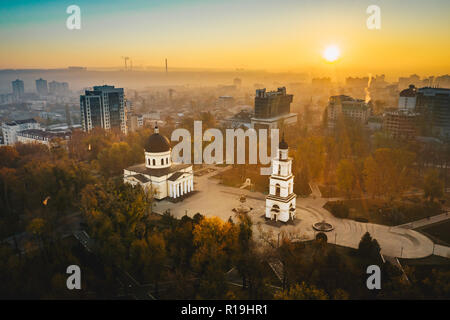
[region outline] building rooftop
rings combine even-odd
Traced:
[[[23,124],[30,123],[34,123],[38,122],[36,120],[31,118],[31,119],[16,120],[6,123],[6,125],[11,126],[12,126]]]
[[[170,151],[171,148],[169,140],[164,136],[156,132],[150,136],[147,141],[145,145],[145,151],[151,153],[157,153]]]
[[[267,97],[281,95],[286,96],[286,89],[285,87],[281,87],[276,90],[278,91],[266,91],[266,88],[256,90],[256,97],[261,98],[265,98]]]
[[[178,171],[189,167],[193,165],[189,164],[172,164],[172,167],[152,169],[146,167],[144,163],[141,164],[132,166],[125,169],[125,170],[139,173],[151,176],[160,177],[170,174],[170,173]]]
[[[24,136],[30,137],[41,138],[44,140],[48,140],[59,137],[64,138],[70,135],[70,132],[56,132],[46,131],[38,129],[27,129],[29,130],[25,130],[18,132],[19,135]]]
[[[446,88],[428,87],[424,87],[419,89],[418,90],[419,93],[423,93],[425,95],[432,96],[436,94],[441,94],[450,95],[450,88]]]
[[[415,97],[417,93],[417,88],[413,85],[409,85],[409,88],[407,89],[405,89],[400,92],[400,96],[403,97]]]
[[[395,115],[409,117],[415,117],[419,115],[420,114],[407,109],[396,109],[398,110],[386,111],[385,114],[388,115]]]

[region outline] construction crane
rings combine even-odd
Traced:
[[[130,58],[126,56],[123,56],[120,58],[124,59],[125,69],[126,72],[127,70],[127,60],[131,59]]]

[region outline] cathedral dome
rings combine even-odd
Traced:
[[[159,133],[157,126],[155,129],[155,133],[152,134],[148,139],[145,145],[145,151],[151,153],[158,153],[170,151],[171,146],[169,140],[164,136],[160,134]]]

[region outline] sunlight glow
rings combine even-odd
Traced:
[[[329,62],[333,62],[337,60],[338,59],[340,55],[340,51],[338,47],[333,45],[332,46],[328,46],[323,53],[323,57]]]

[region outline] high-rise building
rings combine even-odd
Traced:
[[[134,132],[140,128],[142,128],[144,124],[144,120],[143,115],[139,114],[129,113],[127,113],[127,128],[129,132]]]
[[[332,129],[335,128],[338,121],[341,117],[355,121],[359,122],[364,125],[367,121],[371,114],[371,109],[368,104],[364,100],[360,99],[355,99],[349,96],[343,95],[337,96],[331,96],[327,108],[327,114],[328,128]]]
[[[63,82],[51,81],[48,85],[49,94],[54,95],[63,95],[68,93],[69,91],[69,87],[67,82]]]
[[[80,95],[80,105],[82,126],[84,131],[89,131],[96,127],[100,127],[109,130],[114,128],[119,129],[124,133],[127,134],[126,115],[124,104],[124,92],[123,88],[116,88],[113,86],[104,85],[102,86],[94,86],[93,90],[86,90],[84,95]]]
[[[400,109],[415,110],[416,102],[417,89],[413,84],[409,85],[408,89],[403,90],[400,92],[398,104],[398,109]]]
[[[251,127],[256,129],[261,128],[278,128],[278,124],[282,122],[286,125],[292,124],[297,122],[297,113],[290,113],[290,105],[293,100],[293,94],[286,94],[286,88],[282,87],[275,91],[266,92],[266,88],[256,90],[254,112],[254,116],[251,120]]]
[[[383,127],[387,134],[388,134],[395,139],[403,139],[407,140],[416,138],[417,133],[418,123],[417,123],[419,115],[410,110],[406,109],[399,109],[401,110],[389,111],[384,114],[384,120]]]
[[[14,81],[12,81],[12,85],[13,95],[15,99],[19,99],[23,96],[24,92],[24,82],[21,80],[17,79]]]
[[[44,96],[48,95],[48,90],[47,81],[41,78],[36,80],[36,89],[38,94],[42,96]]]
[[[65,105],[65,110],[66,122],[69,127],[72,125],[72,120],[70,108],[68,104]]]
[[[450,89],[446,88],[439,88],[425,87],[417,90],[416,110],[422,114],[423,118],[426,123],[426,127],[431,129],[430,133],[446,140],[450,140]]]

